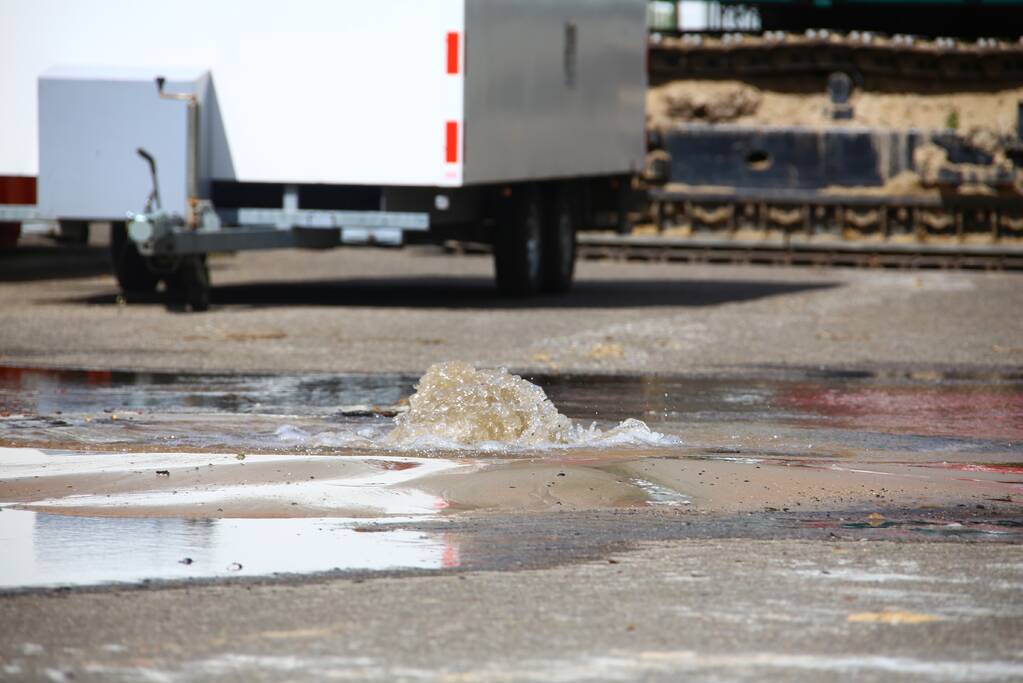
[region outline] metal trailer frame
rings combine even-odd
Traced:
[[[208,252],[292,248],[328,248],[347,245],[402,246],[405,231],[427,231],[430,226],[429,214],[409,212],[372,212],[284,209],[242,208],[217,210],[203,215],[203,223],[190,230],[179,216],[158,211],[134,215],[128,225],[128,234],[137,245],[140,253],[147,256],[204,254]]]
[[[85,0],[57,15],[19,0],[0,0],[0,9],[7,5],[18,40],[0,53],[21,54],[28,67],[0,72],[0,94],[27,94],[26,71],[38,72],[38,160],[22,139],[0,136],[15,145],[10,161],[23,176],[38,162],[40,208],[0,206],[0,221],[113,222],[114,268],[123,289],[150,290],[162,278],[170,289],[184,283],[193,307],[204,308],[209,286],[204,255],[210,252],[299,247],[321,249],[345,245],[400,246],[407,238],[472,233],[478,224],[507,257],[496,259],[499,288],[521,294],[564,290],[571,280],[578,206],[590,200],[597,181],[623,179],[642,169],[644,150],[643,118],[646,86],[645,0],[402,0],[379,7],[354,1],[297,0],[286,14],[234,0],[185,0],[173,6],[146,0],[113,11],[100,0]],[[379,192],[377,201],[298,201],[310,186]],[[151,193],[142,212],[124,213],[145,196],[145,166],[132,157],[134,150],[149,163]],[[240,201],[249,183],[283,190],[278,208],[272,193]],[[345,60],[362,60],[344,74],[352,94],[331,85]],[[99,67],[94,64],[122,64],[127,53],[139,67]],[[88,42],[79,40],[81,17],[89,18]],[[143,19],[154,26],[146,36],[132,29]],[[27,133],[35,123],[19,109],[19,122]],[[22,37],[45,32],[47,40],[29,43]],[[232,20],[237,11],[247,12],[244,25]],[[193,23],[196,7],[209,21]]]

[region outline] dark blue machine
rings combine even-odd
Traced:
[[[919,145],[929,142],[943,148],[950,164],[990,165],[993,160],[989,154],[971,146],[953,132],[927,133],[916,130],[885,130],[865,128],[836,128],[820,129],[796,127],[758,128],[747,126],[712,124],[681,124],[660,134],[659,146],[670,156],[668,182],[697,186],[737,187],[764,190],[819,190],[825,188],[879,187],[904,170],[914,171],[914,152]],[[957,185],[956,179],[950,176],[943,181]]]

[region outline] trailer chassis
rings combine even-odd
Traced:
[[[126,222],[112,221],[113,232],[124,231],[120,239],[112,235],[112,252],[115,273],[123,291],[129,293],[154,289],[161,279],[178,296],[180,303],[195,311],[208,308],[210,283],[205,261],[207,253],[291,248],[324,249],[340,246],[374,246],[397,247],[405,243],[405,232],[423,233],[430,229],[430,214],[425,212],[299,210],[291,199],[293,193],[285,192],[286,206],[280,209],[254,208],[215,209],[208,203],[201,209],[196,227],[190,228],[185,217],[158,209],[126,215]],[[0,223],[19,223],[25,226],[45,226],[52,231],[59,222],[45,215],[35,205],[0,205]]]
[[[188,229],[181,216],[160,212],[133,214],[128,223],[128,234],[143,256],[168,256],[201,254],[210,252],[289,248],[327,248],[345,245],[399,246],[403,244],[405,231],[427,231],[430,226],[429,214],[409,212],[337,211],[288,209],[239,208],[204,212],[196,229]]]

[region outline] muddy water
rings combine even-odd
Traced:
[[[765,372],[743,380],[702,378],[530,377],[541,389],[492,373],[483,387],[469,367],[424,380],[442,398],[408,400],[417,378],[405,376],[204,376],[0,369],[0,542],[25,551],[0,558],[0,587],[74,583],[65,567],[76,567],[84,582],[357,568],[444,567],[443,542],[429,534],[412,538],[390,527],[369,535],[359,525],[448,518],[454,513],[655,508],[681,513],[832,510],[966,506],[1016,513],[1023,496],[1023,385],[1019,378],[843,375]],[[268,550],[243,561],[240,549],[255,542],[265,524]],[[123,560],[140,554],[155,557],[160,569]],[[202,545],[192,530],[216,529]],[[118,574],[109,562],[117,556],[128,569]],[[126,545],[109,544],[116,538],[138,539]]]

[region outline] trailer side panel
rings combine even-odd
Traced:
[[[466,10],[465,183],[482,183],[624,173],[639,169],[644,154],[645,68],[645,3],[641,0],[553,0],[543,3],[514,0],[468,0]]]

